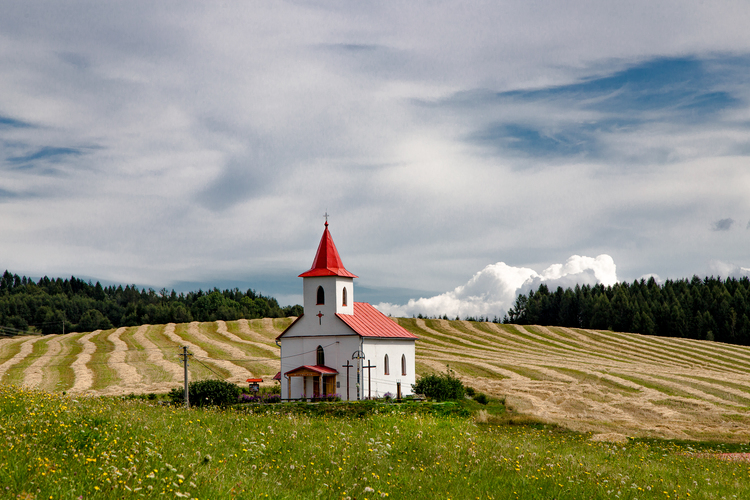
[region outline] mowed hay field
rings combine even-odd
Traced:
[[[719,343],[621,333],[552,327],[505,325],[475,322],[394,318],[399,324],[420,337],[417,343],[417,375],[446,371],[446,365],[469,386],[495,397],[504,397],[512,410],[575,430],[649,437],[747,442],[750,438],[750,348]],[[142,326],[64,335],[18,337],[0,340],[0,381],[49,391],[101,395],[165,392],[182,384],[183,368],[178,355],[185,344],[193,354],[189,369],[191,380],[221,378],[240,383],[251,377],[262,377],[268,381],[279,370],[279,350],[274,340],[294,318]]]

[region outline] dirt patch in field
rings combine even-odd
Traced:
[[[227,331],[226,323],[222,321],[217,321],[218,326],[217,330],[219,333],[236,342],[244,343],[264,350],[268,352],[270,358],[278,358],[280,351],[278,347],[267,344],[268,339],[251,329],[247,319],[242,319],[237,322],[240,332],[246,336],[257,340],[253,341],[243,339]],[[264,324],[264,328],[266,328],[268,324]]]
[[[41,337],[32,337],[30,338],[26,337],[21,340],[16,341],[21,343],[20,351],[0,365],[0,381],[4,377],[5,373],[13,366],[19,363],[31,354],[35,343],[41,339]]]
[[[128,345],[120,339],[120,336],[127,328],[121,327],[112,332],[107,339],[114,344],[114,350],[110,355],[108,359],[108,364],[117,374],[120,381],[120,387],[131,387],[138,386],[142,380],[142,376],[138,372],[136,368],[126,362],[126,357],[128,349]]]
[[[622,434],[616,433],[603,433],[597,434],[591,436],[590,440],[596,442],[607,442],[619,444],[624,444],[628,442],[628,437]]]
[[[114,367],[119,366],[117,372],[121,382],[117,385],[110,386],[98,393],[105,395],[116,395],[154,393],[164,393],[182,384],[184,379],[183,367],[177,363],[168,361],[163,350],[147,338],[146,331],[152,326],[147,324],[137,328],[132,338],[146,354],[146,363],[159,368],[168,374],[168,380],[158,381],[147,380],[138,372],[134,366],[129,364],[126,355],[128,351],[133,351],[119,338],[123,331],[120,331],[114,339],[112,335],[108,339],[116,344],[116,352],[122,353],[118,360],[118,365],[110,364]],[[166,324],[164,328],[164,335],[171,338],[170,334],[184,343],[179,336],[174,335],[175,324]]]
[[[171,387],[176,383],[183,381],[184,377],[184,368],[177,363],[169,361],[165,358],[164,352],[146,337],[145,333],[149,325],[142,325],[135,332],[133,338],[137,342],[146,350],[148,354],[147,358],[148,362],[158,366],[170,374],[172,379],[171,381],[162,384]],[[164,334],[169,336],[170,332],[174,336],[175,323],[170,323],[164,326]]]
[[[172,336],[176,337],[175,341],[179,342],[183,345],[187,345],[198,361],[205,363],[213,364],[225,370],[230,373],[229,381],[237,383],[245,382],[246,378],[252,378],[253,374],[246,369],[226,359],[216,359],[211,357],[206,351],[196,344],[188,341],[173,333]],[[236,348],[213,340],[204,335],[199,331],[199,322],[191,322],[188,327],[188,335],[203,343],[213,345],[220,349],[245,356],[241,351],[235,353]]]
[[[78,339],[78,343],[82,345],[82,352],[71,365],[74,372],[75,380],[73,387],[70,390],[71,393],[82,393],[89,390],[93,383],[93,372],[86,365],[91,360],[92,354],[96,352],[96,346],[89,339],[95,335],[99,334],[102,330],[98,330],[85,334]]]
[[[34,361],[26,370],[24,374],[24,380],[23,385],[27,387],[39,388],[43,386],[44,380],[45,367],[54,359],[58,359],[62,351],[61,338],[57,335],[51,335],[44,337],[47,344],[47,352]]]

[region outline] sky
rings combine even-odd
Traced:
[[[588,1],[420,2],[66,2],[1,0],[0,31],[0,267],[28,277],[67,276],[160,289],[252,288],[288,304],[301,302],[301,274],[311,266],[328,212],[331,233],[348,270],[358,275],[354,299],[372,302],[389,314],[502,314],[517,294],[539,284],[612,283],[652,276],[658,279],[750,275],[750,7],[746,1],[637,1],[614,3]]]

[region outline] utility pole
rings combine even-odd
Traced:
[[[346,390],[347,398],[346,396],[347,402],[349,399],[349,387],[350,383],[349,376],[349,369],[353,367],[355,365],[350,364],[349,360],[347,360],[347,364],[341,366],[346,368]]]
[[[182,346],[183,352],[180,356],[182,358],[184,367],[184,396],[185,404],[186,408],[190,408],[189,400],[188,379],[188,356],[191,356],[193,354],[188,352],[187,346]]]
[[[363,367],[363,368],[368,369],[368,399],[371,399],[371,370],[372,368],[376,368],[376,366],[370,364],[370,360],[368,359],[367,361],[368,365]]]

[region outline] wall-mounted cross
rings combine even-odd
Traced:
[[[322,325],[322,318],[324,315],[323,313],[319,311],[320,312],[316,315],[319,319],[319,324]]]

